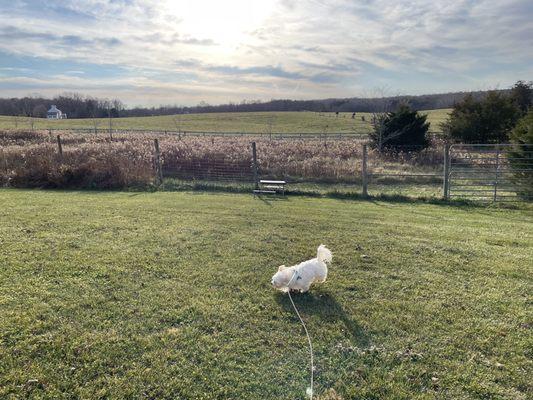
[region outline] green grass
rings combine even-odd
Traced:
[[[276,132],[286,133],[369,133],[371,114],[367,113],[357,113],[356,119],[351,119],[351,113],[341,113],[338,118],[332,113],[298,112],[253,112],[249,113],[213,113],[141,117],[122,118],[112,119],[113,129],[128,129],[200,131],[260,133]],[[55,121],[45,119],[33,118],[35,129],[53,129],[85,128],[94,129],[94,119],[71,119]],[[0,129],[31,129],[30,118],[20,117],[0,116]],[[430,131],[440,131],[439,124],[444,121],[450,110],[448,109],[425,111],[431,124]],[[98,129],[107,129],[109,125],[108,119],[96,119]],[[365,116],[366,122],[361,121],[361,116]]]
[[[318,244],[325,243],[335,252],[328,281],[295,298],[312,336],[316,361],[316,393],[332,388],[344,399],[526,399],[532,396],[532,307],[533,214],[526,210],[294,197],[261,200],[245,194],[181,193],[74,192],[2,189],[0,197],[0,398],[303,399],[308,379],[308,357],[305,336],[286,296],[271,289],[268,281],[278,265],[295,263],[313,255]]]

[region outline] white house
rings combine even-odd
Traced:
[[[52,105],[50,109],[47,112],[47,119],[66,119],[67,117],[68,116],[60,111],[62,110],[57,109],[56,105]]]

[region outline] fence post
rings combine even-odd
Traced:
[[[493,197],[493,201],[496,202],[497,200],[497,191],[498,181],[499,175],[500,147],[498,144],[496,147],[496,156],[495,171],[494,190]]]
[[[256,147],[256,142],[252,142],[252,147],[253,165],[252,164],[253,169],[254,181],[254,186],[256,190],[259,189],[258,172],[257,154]]]
[[[446,200],[450,199],[449,198],[449,180],[450,170],[449,172],[450,166],[450,145],[446,143],[444,150],[444,161],[443,182],[443,198]]]
[[[362,148],[362,193],[364,197],[368,197],[368,181],[367,160],[367,145],[363,143]]]
[[[159,143],[157,138],[155,138],[154,141],[154,145],[155,151],[154,158],[156,173],[156,179],[158,184],[161,184],[163,180],[163,177],[161,165],[160,154]]]
[[[57,135],[57,139],[58,153],[60,157],[61,159],[63,155],[63,152],[61,140],[60,135]]]
[[[110,108],[108,105],[108,109],[109,125],[108,129],[109,131],[109,137],[111,141],[113,140],[112,135],[112,120],[111,115]]]

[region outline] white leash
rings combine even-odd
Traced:
[[[310,356],[310,386],[306,392],[309,396],[311,400],[313,399],[313,395],[314,373],[314,360],[313,349],[311,339],[305,324],[300,314],[293,301],[292,297],[290,293],[290,287],[289,287],[297,273],[295,269],[293,276],[287,285],[288,290],[287,292],[292,305],[303,327],[306,334],[309,346]]]

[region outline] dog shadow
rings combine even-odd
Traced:
[[[343,308],[333,296],[329,293],[317,292],[312,293],[309,292],[301,294],[291,294],[295,304],[305,321],[305,316],[310,314],[320,316],[325,322],[330,323],[338,321],[342,322],[351,339],[355,341],[360,346],[367,347],[370,343],[369,337],[363,329],[357,322],[350,318]],[[286,311],[294,313],[294,310],[287,294],[277,291],[274,295],[277,303]]]

